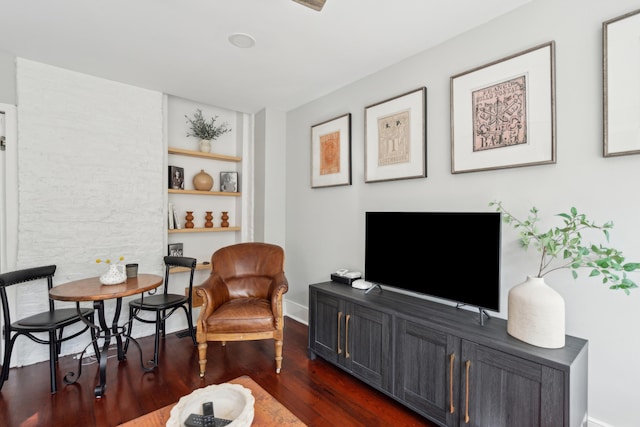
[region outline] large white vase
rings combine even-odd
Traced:
[[[520,340],[538,347],[549,348],[562,348],[565,344],[565,307],[563,297],[557,292],[545,283],[544,278],[528,276],[526,281],[510,289],[508,296],[508,322],[507,330],[510,335]]]

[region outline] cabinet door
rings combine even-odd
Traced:
[[[396,329],[395,395],[408,406],[420,413],[443,425],[456,425],[460,406],[457,402],[460,358],[459,346],[460,340],[456,337],[447,334],[404,319],[398,319]]]
[[[567,420],[563,418],[564,382],[562,372],[530,361],[467,341],[462,341],[462,365],[460,395],[463,413],[460,422],[460,426],[523,427],[558,427],[567,425]]]
[[[341,363],[356,376],[370,384],[384,390],[391,391],[391,315],[356,304],[348,304],[344,321],[344,352]]]
[[[338,357],[342,355],[344,342],[341,329],[344,324],[344,302],[339,298],[321,292],[311,291],[310,296],[309,340],[309,349],[334,364],[338,364]]]

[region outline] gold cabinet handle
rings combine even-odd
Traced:
[[[466,371],[465,397],[465,418],[464,422],[468,424],[470,420],[469,415],[469,379],[470,367],[471,363],[468,359],[465,363]]]
[[[450,389],[450,413],[453,414],[455,410],[453,400],[453,378],[454,366],[455,354],[453,353],[451,354],[450,355],[450,385],[449,383]]]
[[[342,311],[338,312],[337,332],[337,354],[341,354],[342,352],[342,350],[340,346],[341,330],[341,325]]]
[[[348,358],[350,357],[348,349],[348,345],[349,339],[348,340],[349,330],[349,325],[350,315],[346,315],[345,328],[345,358],[349,359]]]

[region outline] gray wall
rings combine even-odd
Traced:
[[[499,199],[515,214],[525,217],[531,205],[538,206],[544,219],[543,226],[560,225],[552,216],[574,206],[598,222],[614,221],[611,245],[622,250],[630,260],[640,260],[640,229],[637,225],[640,209],[637,187],[640,177],[640,155],[603,159],[602,116],[602,22],[640,7],[637,1],[591,1],[587,3],[575,0],[538,0],[476,29],[287,113],[287,175],[286,230],[287,272],[290,283],[289,301],[307,306],[307,284],[327,280],[330,273],[340,267],[360,270],[364,269],[364,213],[369,210],[446,211],[489,211],[488,203]],[[449,96],[451,76],[508,56],[552,40],[556,41],[557,164],[451,175]],[[640,289],[628,296],[582,274],[576,282],[565,269],[547,276],[547,281],[566,298],[566,332],[590,340],[589,381],[589,412],[592,419],[615,426],[637,426],[635,406],[639,399],[640,371],[629,367],[640,357],[640,341],[635,326],[640,324]],[[364,107],[422,86],[427,86],[427,178],[364,184]],[[352,150],[353,184],[349,186],[315,189],[310,189],[310,126],[349,112],[352,113]],[[503,230],[501,310],[495,316],[507,318],[507,293],[511,287],[523,281],[527,274],[535,274],[539,255],[519,249],[515,231],[506,225]],[[420,281],[447,275],[455,287],[456,271],[438,271],[437,266],[425,265]],[[416,242],[417,250],[438,251],[438,239],[430,242]],[[465,258],[474,255],[465,252],[463,235],[458,255],[462,269]],[[390,232],[411,233],[399,224],[390,226]],[[451,230],[441,230],[447,238],[460,238]]]
[[[0,103],[16,105],[16,85],[15,56],[0,51]]]

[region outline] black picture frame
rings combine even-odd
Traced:
[[[172,244],[168,244],[168,256],[183,256],[183,243],[170,243]]]
[[[168,179],[168,188],[178,190],[184,190],[184,169],[181,167],[173,166],[169,166]]]
[[[220,192],[231,192],[235,193],[240,191],[238,172],[220,172]]]

